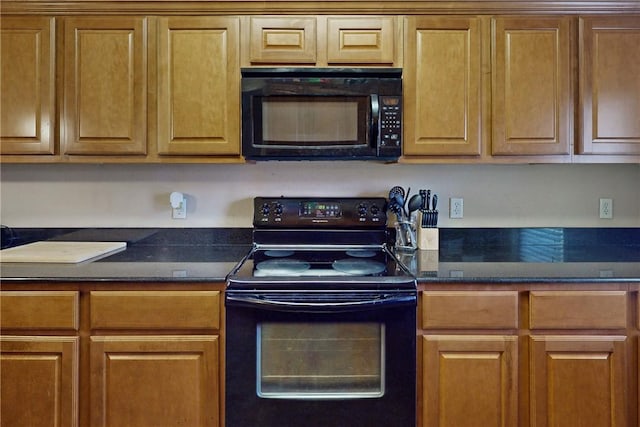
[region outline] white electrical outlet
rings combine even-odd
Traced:
[[[452,219],[459,219],[463,218],[463,198],[450,198],[450,204],[449,217]]]
[[[613,217],[613,206],[612,199],[608,198],[600,198],[599,201],[599,217],[602,219],[612,219]]]

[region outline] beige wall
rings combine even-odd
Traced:
[[[430,188],[440,196],[441,227],[514,227],[529,226],[602,227],[640,227],[640,165],[415,165],[354,162],[267,162],[255,164],[227,165],[223,164],[203,165],[3,165],[1,169],[1,223],[15,227],[250,227],[253,196],[384,196],[392,185],[410,186],[415,193],[420,188]],[[180,190],[188,196],[188,216],[186,220],[171,220],[168,193]],[[453,196],[464,198],[464,220],[448,220],[448,199]],[[613,198],[614,220],[598,219],[598,201],[600,197]]]

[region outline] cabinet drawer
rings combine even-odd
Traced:
[[[220,329],[220,291],[95,291],[90,293],[90,324],[92,329]]]
[[[626,291],[535,291],[530,293],[530,329],[606,329],[625,328],[627,316]]]
[[[422,295],[422,328],[427,329],[454,329],[477,328],[504,329],[514,329],[518,327],[518,293],[514,291],[425,291]]]
[[[0,324],[3,329],[15,329],[19,330],[32,329],[78,330],[79,324],[79,293],[74,291],[2,291],[0,295]]]

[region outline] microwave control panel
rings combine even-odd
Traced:
[[[387,147],[400,147],[401,143],[402,123],[402,108],[401,110],[402,101],[400,96],[380,96],[380,147],[383,151]]]

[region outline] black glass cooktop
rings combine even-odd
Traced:
[[[305,277],[311,278],[389,277],[406,276],[410,274],[396,260],[396,258],[381,247],[325,248],[274,247],[270,248],[255,249],[232,276],[243,278],[258,278],[287,280]]]

